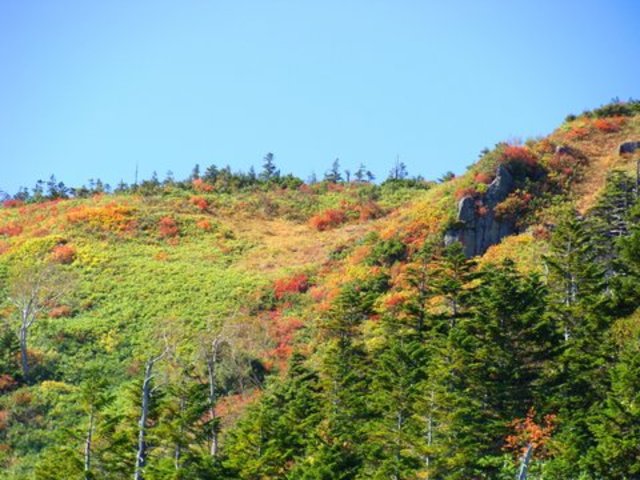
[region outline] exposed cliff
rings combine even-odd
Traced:
[[[512,219],[497,219],[495,215],[495,207],[507,197],[514,189],[514,179],[506,166],[500,165],[497,170],[495,179],[490,184],[485,194],[479,199],[469,196],[463,197],[460,201],[458,207],[457,224],[445,232],[445,246],[457,241],[463,244],[465,254],[469,257],[483,254],[489,247],[500,242],[502,238],[515,233],[515,226]],[[480,210],[478,206],[486,207]]]

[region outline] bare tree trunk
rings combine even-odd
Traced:
[[[529,444],[524,454],[521,462],[521,466],[517,478],[516,476],[517,480],[526,480],[527,476],[528,468],[533,452],[533,445]]]
[[[221,344],[220,337],[216,337],[211,344],[211,349],[207,355],[207,364],[209,388],[209,409],[211,421],[210,440],[210,455],[214,457],[217,456],[219,447],[218,436],[218,430],[216,414],[215,410],[216,406],[218,393],[217,390],[217,369],[219,350]]]
[[[28,335],[28,323],[23,317],[19,333],[20,353],[21,367],[23,375],[25,382],[28,381],[29,374],[28,355],[27,339]]]
[[[89,480],[90,478],[91,461],[92,443],[92,439],[94,428],[94,421],[95,417],[94,413],[94,409],[95,408],[91,407],[89,421],[89,426],[85,442],[84,457],[84,474],[85,480]]]
[[[142,387],[141,404],[141,411],[139,423],[137,452],[134,476],[134,480],[143,480],[143,469],[146,464],[147,455],[146,430],[152,391],[153,367],[155,363],[162,359],[166,351],[156,357],[149,358],[145,365],[145,373]]]

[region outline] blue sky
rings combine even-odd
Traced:
[[[313,170],[320,176],[338,156],[344,168],[355,168],[361,161],[380,177],[385,177],[397,154],[412,173],[434,178],[448,170],[460,173],[476,159],[480,150],[501,140],[547,134],[569,114],[598,106],[616,96],[623,99],[640,96],[640,30],[637,22],[640,6],[637,1],[513,1],[342,0],[304,1],[124,0],[94,1],[46,0],[0,0],[0,189],[11,192],[53,173],[71,186],[98,177],[109,183],[133,180],[136,162],[142,178],[172,170],[178,178],[187,176],[194,164],[231,165],[234,170],[260,166],[264,153],[273,152],[279,168],[307,178]]]

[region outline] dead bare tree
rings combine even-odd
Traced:
[[[30,368],[28,357],[28,342],[30,329],[42,313],[55,304],[70,291],[73,283],[73,276],[59,265],[48,262],[39,262],[18,268],[10,278],[10,288],[9,301],[17,310],[19,321],[18,333],[20,348],[20,360],[22,372],[25,381],[29,380]]]
[[[138,440],[134,476],[134,480],[143,480],[143,472],[146,462],[148,451],[148,447],[146,439],[148,418],[150,406],[151,398],[157,387],[152,387],[152,382],[156,375],[153,370],[155,365],[167,355],[169,347],[165,347],[162,353],[156,356],[149,357],[145,363],[144,377],[141,392],[141,401],[140,418],[138,424]]]

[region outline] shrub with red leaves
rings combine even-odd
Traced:
[[[194,189],[195,190],[201,192],[210,192],[214,189],[213,185],[207,183],[203,180],[199,178],[192,180],[192,185]]]
[[[307,291],[309,287],[308,277],[304,274],[299,274],[286,278],[276,280],[274,286],[274,294],[276,299],[280,300],[290,295],[294,294],[303,293]]]
[[[485,184],[489,184],[493,181],[493,177],[487,173],[483,172],[481,172],[475,175],[475,181],[476,183]]]
[[[328,209],[310,218],[309,222],[312,227],[319,231],[324,231],[338,226],[344,223],[347,219],[346,214],[342,210],[332,209]]]
[[[8,199],[10,200],[6,200],[2,203],[5,208],[13,208],[20,207],[24,205],[24,201],[16,199]]]
[[[599,118],[594,120],[593,124],[595,128],[602,132],[607,133],[613,133],[617,132],[621,129],[624,122],[624,117],[612,117],[610,118]]]
[[[57,245],[53,250],[51,256],[52,261],[62,264],[71,264],[74,260],[76,255],[76,251],[73,247],[69,245],[64,244],[62,245]]]
[[[23,230],[22,226],[19,225],[15,223],[10,223],[6,225],[1,227],[0,228],[0,235],[2,235],[10,237],[16,236],[21,234]]]
[[[501,162],[506,164],[513,163],[517,164],[518,163],[529,167],[533,167],[537,165],[538,160],[535,154],[527,147],[514,145],[507,145],[501,155]]]
[[[194,196],[190,198],[190,203],[195,206],[200,210],[202,211],[206,211],[209,205],[207,199],[204,198],[199,196]]]
[[[479,194],[479,193],[474,186],[470,186],[472,187],[461,188],[457,190],[456,189],[455,196],[456,200],[461,200],[462,198],[469,197],[476,198]]]
[[[174,219],[170,217],[164,217],[159,221],[159,225],[158,227],[160,236],[166,238],[176,237],[178,235],[179,231],[178,227]]]

